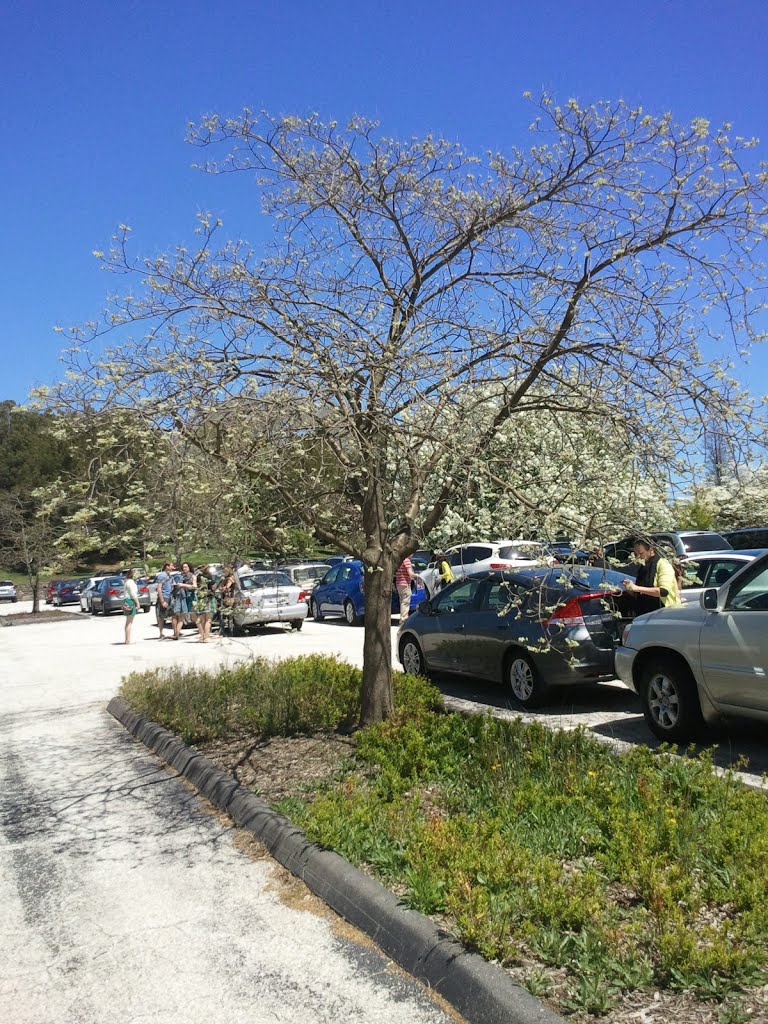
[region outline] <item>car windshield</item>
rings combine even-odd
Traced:
[[[240,576],[240,587],[244,590],[251,590],[272,587],[294,586],[294,583],[286,573],[278,572],[271,573],[262,573],[251,575]]]
[[[691,536],[685,536],[681,538],[686,552],[692,552],[723,550],[731,550],[731,546],[727,540],[718,533],[707,533]]]
[[[1,581],[0,579],[0,587],[11,587],[15,585],[10,581]]]

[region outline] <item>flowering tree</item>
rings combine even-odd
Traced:
[[[453,498],[508,421],[548,413],[625,423],[634,449],[665,459],[721,411],[724,370],[703,360],[696,341],[716,321],[742,347],[750,342],[759,298],[756,247],[765,234],[765,172],[749,175],[750,143],[698,120],[687,126],[616,103],[556,106],[547,95],[537,104],[530,145],[480,157],[433,136],[400,143],[358,117],[345,127],[313,117],[275,119],[246,110],[239,118],[208,117],[188,133],[192,144],[221,158],[203,165],[210,173],[243,173],[255,179],[264,210],[280,229],[274,245],[257,252],[242,238],[219,243],[220,224],[206,214],[200,217],[198,244],[145,260],[131,256],[127,226],[100,259],[129,283],[100,318],[74,331],[69,377],[48,396],[54,408],[119,408],[192,439],[214,459],[225,455],[272,492],[320,538],[362,558],[367,569],[362,722],[381,720],[391,712],[390,587],[397,563],[439,524]],[[141,330],[105,354],[94,343],[103,333]]]

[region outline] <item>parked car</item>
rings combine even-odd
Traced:
[[[308,613],[307,599],[308,593],[302,586],[296,584],[287,573],[280,571],[246,571],[242,569],[236,576],[237,581],[232,615],[222,620],[222,627],[226,629],[228,623],[234,631],[246,630],[251,627],[287,621],[294,630],[300,630]]]
[[[87,582],[82,579],[60,580],[53,590],[51,600],[54,607],[60,607],[67,604],[79,604],[81,588]]]
[[[750,550],[762,548],[768,549],[768,527],[752,526],[729,531],[723,531],[723,535],[735,550]]]
[[[699,603],[664,609],[637,617],[625,630],[615,658],[618,676],[639,695],[647,725],[657,737],[672,742],[685,742],[698,737],[704,725],[729,716],[740,716],[768,721],[768,555],[764,554],[746,565],[719,589],[705,589]]]
[[[629,612],[629,600],[622,590],[622,574],[594,568],[578,567],[573,570],[541,567],[514,571],[493,571],[471,575],[452,584],[418,608],[400,628],[397,640],[397,653],[404,670],[411,673],[450,672],[507,684],[514,699],[527,708],[542,703],[550,686],[606,681],[614,678],[614,652]]]
[[[0,580],[0,601],[9,601],[13,603],[16,603],[18,599],[17,591],[15,585],[12,581],[4,581]]]
[[[709,588],[718,588],[723,585],[737,572],[747,564],[763,554],[768,553],[768,549],[757,549],[752,551],[714,552],[706,552],[689,556],[681,560],[680,566],[683,573],[679,591],[683,603],[698,603],[702,592]]]
[[[96,615],[101,614],[106,615],[116,612],[121,612],[123,608],[124,592],[124,577],[117,575],[113,575],[104,578],[95,585],[91,593],[91,614]],[[149,612],[151,605],[149,590],[149,581],[145,576],[136,580],[139,597],[139,604],[143,612]]]
[[[430,549],[419,549],[409,556],[412,565],[413,571],[418,573],[427,568],[430,563],[434,561],[434,551]]]
[[[87,613],[91,613],[91,598],[94,590],[97,584],[106,577],[102,575],[88,578],[81,586],[79,600],[81,612]]]
[[[341,554],[339,555],[333,555],[328,557],[324,561],[327,566],[335,566],[343,562],[352,561],[353,559],[351,555],[345,554]]]
[[[60,579],[53,579],[49,581],[46,589],[45,600],[45,604],[51,604],[53,600],[53,596],[58,586],[62,583],[67,581]]]
[[[579,564],[583,565],[588,563],[590,553],[586,550],[577,548],[575,542],[561,541],[548,542],[544,544],[546,552],[553,557],[555,562],[561,564]]]
[[[519,539],[515,540],[500,540],[489,542],[476,542],[452,547],[446,551],[455,578],[459,579],[471,573],[496,570],[529,567],[545,564],[553,564],[554,560],[552,554],[540,542]],[[419,573],[428,598],[435,592],[438,575],[436,563],[432,562],[426,569]]]
[[[674,557],[682,558],[693,553],[732,550],[732,546],[721,534],[710,531],[656,531],[647,535],[662,549],[666,547]],[[607,559],[622,566],[629,564],[633,554],[633,546],[637,535],[630,535],[618,541],[605,545],[604,554]]]
[[[280,571],[285,572],[295,584],[301,587],[307,593],[307,603],[311,592],[315,586],[328,572],[328,565],[322,562],[308,562],[286,563],[278,567]]]
[[[364,617],[364,568],[361,560],[344,561],[331,568],[313,589],[310,599],[310,610],[314,619],[319,622],[327,617],[343,616],[349,625],[358,625]],[[418,584],[412,589],[411,606],[412,612],[427,597],[423,586]],[[393,584],[391,606],[392,614],[399,614],[399,598]]]

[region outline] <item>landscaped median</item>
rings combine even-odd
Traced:
[[[764,795],[744,788],[735,777],[715,775],[707,758],[661,757],[642,747],[618,756],[582,732],[554,731],[516,721],[443,713],[439,692],[422,679],[398,675],[395,682],[396,716],[389,722],[348,735],[358,711],[360,670],[337,660],[316,656],[272,663],[260,659],[217,672],[171,669],[128,677],[121,695],[134,711],[174,732],[236,776],[304,830],[308,839],[331,849],[383,882],[406,906],[427,914],[468,948],[501,965],[513,979],[563,1013],[602,1015],[606,1021],[736,1022],[760,1019],[768,1010],[768,807]]]

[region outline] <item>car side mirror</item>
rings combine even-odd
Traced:
[[[701,607],[706,610],[718,611],[718,589],[710,588],[703,591],[700,599]]]
[[[430,615],[433,611],[432,606],[429,600],[421,601],[417,607],[418,612],[426,615]]]

